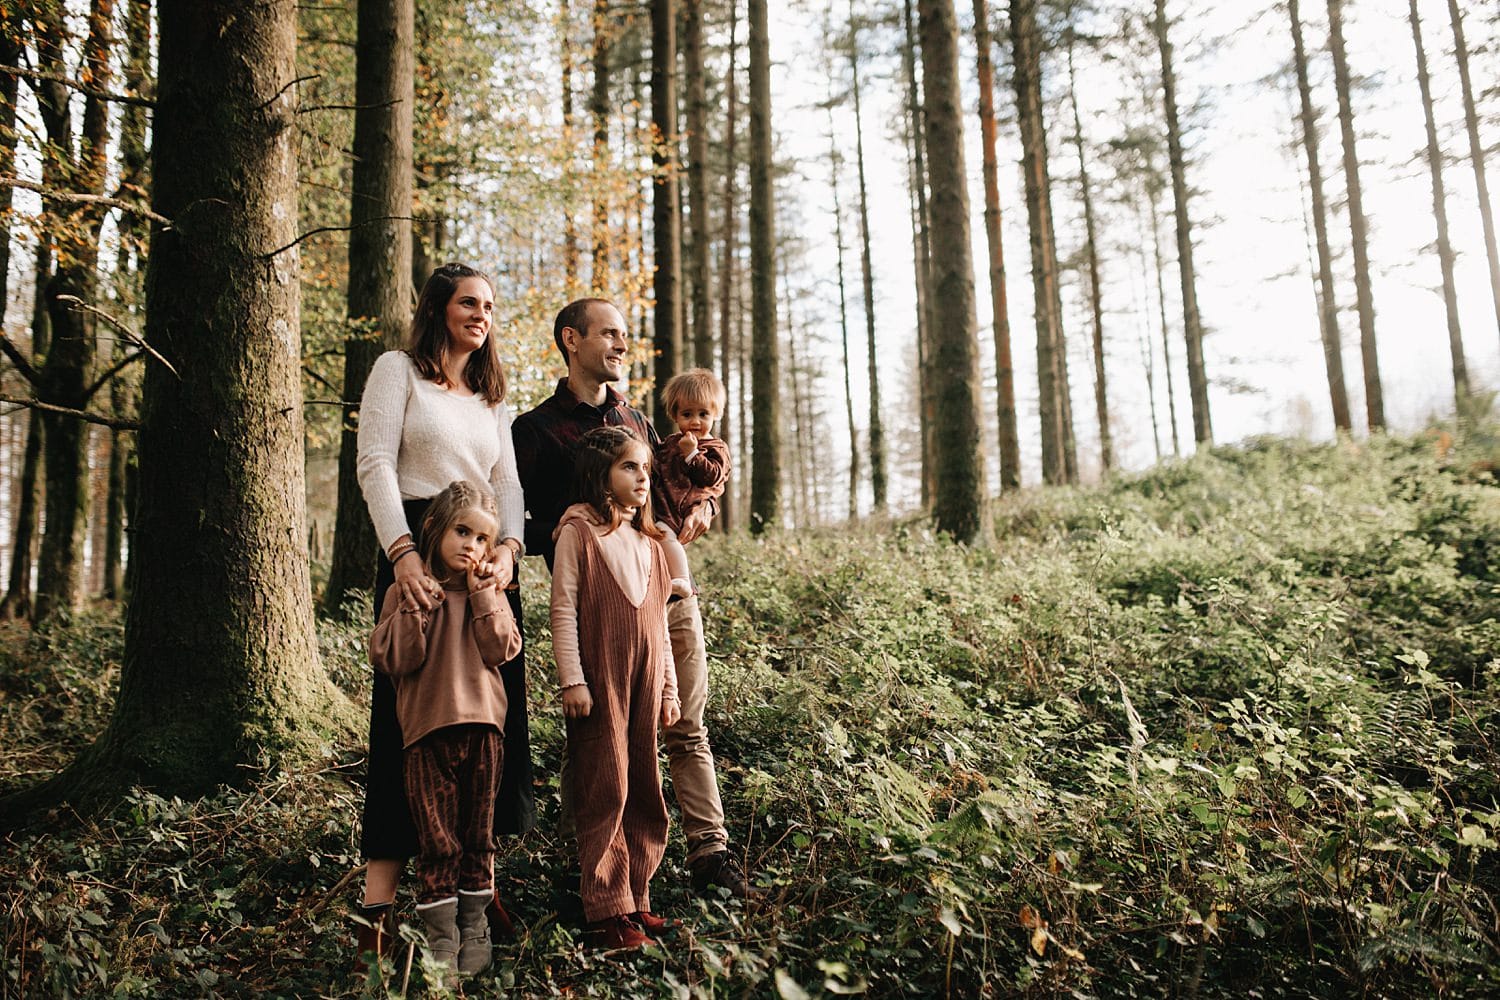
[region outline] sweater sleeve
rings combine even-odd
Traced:
[[[557,665],[559,686],[563,688],[586,683],[581,664],[578,629],[579,565],[582,540],[578,532],[589,529],[577,523],[563,524],[556,541],[553,566],[550,614],[554,659]]]
[[[728,452],[719,441],[702,441],[692,455],[685,457],[681,462],[689,479],[700,488],[722,488],[729,476],[729,465]]]
[[[410,378],[410,361],[403,352],[391,351],[377,359],[367,379],[360,407],[357,437],[357,475],[378,540],[384,549],[410,530],[403,510],[397,470]]]
[[[391,677],[399,677],[413,673],[421,669],[426,659],[427,631],[433,613],[419,610],[407,611],[400,607],[400,588],[392,587],[387,590],[380,621],[369,640],[369,653],[372,666]]]
[[[525,550],[525,503],[520,479],[517,470],[516,455],[513,441],[511,416],[508,408],[503,402],[494,407],[500,448],[499,456],[490,473],[490,483],[497,506],[500,539],[512,538],[522,545],[523,555]]]
[[[664,628],[663,645],[664,653],[662,702],[680,701],[675,664],[675,659],[671,643],[670,626],[666,622],[664,615]]]
[[[469,593],[469,604],[475,640],[485,667],[498,667],[512,660],[521,650],[521,634],[508,603],[495,586],[489,586]]]

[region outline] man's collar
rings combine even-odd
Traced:
[[[569,386],[567,377],[563,376],[558,383],[554,398],[566,411],[571,412],[580,406],[586,406],[599,412],[605,412],[625,404],[627,399],[610,385],[604,385],[606,397],[602,406],[596,407],[578,398]]]

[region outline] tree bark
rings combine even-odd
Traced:
[[[714,355],[710,319],[709,281],[710,223],[708,215],[708,178],[707,105],[703,47],[704,14],[702,0],[685,0],[685,23],[684,54],[688,124],[688,184],[689,192],[691,329],[694,365],[712,368]]]
[[[1299,97],[1301,136],[1308,166],[1312,218],[1317,252],[1320,328],[1334,421],[1337,430],[1347,434],[1353,427],[1344,378],[1341,337],[1338,325],[1336,296],[1332,268],[1332,257],[1327,228],[1327,208],[1319,159],[1317,122],[1311,99],[1311,91],[1298,0],[1288,0],[1294,50],[1294,61]]]
[[[924,109],[919,95],[917,37],[912,0],[904,0],[903,64],[908,91],[908,108],[911,132],[912,179],[911,186],[916,201],[914,218],[916,289],[918,316],[917,333],[919,426],[921,445],[921,504],[924,509],[930,509],[935,496],[936,482],[935,436],[936,427],[931,344],[934,322],[931,234],[929,229],[928,174],[926,163]]]
[[[1454,271],[1454,254],[1449,233],[1442,165],[1442,151],[1439,143],[1433,108],[1430,81],[1416,0],[1409,0],[1409,18],[1414,44],[1427,141],[1426,155],[1431,181],[1438,255],[1450,348],[1451,365],[1457,406],[1461,410],[1470,390],[1459,316]]]
[[[572,150],[575,144],[574,127],[572,8],[572,0],[560,0],[559,21],[559,62],[561,74],[561,98],[563,125],[563,149]],[[580,250],[577,228],[567,184],[563,192],[563,251],[565,298],[570,301],[577,296],[579,285]]]
[[[1457,0],[1448,0],[1449,16],[1455,44],[1455,61],[1459,72],[1471,162],[1475,177],[1477,196],[1484,236],[1497,329],[1500,329],[1500,253],[1497,249],[1496,227],[1486,179],[1484,146],[1481,140],[1470,71],[1467,47],[1462,25],[1462,17]]]
[[[1066,459],[1066,381],[1059,357],[1065,352],[1059,305],[1057,254],[1053,235],[1045,126],[1041,93],[1040,41],[1037,29],[1035,0],[1011,0],[1010,26],[1019,127],[1022,144],[1022,166],[1029,227],[1034,301],[1043,477],[1049,485],[1069,482]]]
[[[1200,447],[1211,445],[1213,440],[1208,390],[1202,343],[1203,335],[1196,294],[1196,274],[1193,256],[1192,228],[1189,214],[1185,159],[1177,104],[1175,75],[1164,0],[1155,0],[1154,32],[1157,40],[1162,70],[1163,103],[1167,128],[1170,173],[1172,184],[1184,326],[1195,441]]]
[[[595,187],[593,213],[591,286],[595,295],[608,295],[612,279],[610,268],[610,249],[613,243],[609,217],[609,203],[602,179],[608,167],[609,151],[610,81],[610,55],[613,31],[608,0],[595,0],[593,11],[593,79],[589,110],[593,120],[593,160]]]
[[[869,397],[869,418],[868,443],[874,510],[883,513],[887,507],[888,482],[876,341],[876,329],[868,191],[863,136],[859,60],[858,33],[853,0],[850,0],[849,29],[849,51],[856,145],[856,156],[859,198],[861,250],[861,273],[866,332],[867,374]]]
[[[1092,320],[1096,410],[1100,431],[1101,462],[1102,470],[1107,473],[1115,465],[1108,407],[1102,301],[1096,222],[1077,97],[1077,87],[1074,63],[1074,35],[1070,25],[1066,52],[1069,78],[1069,96],[1074,128],[1074,140],[1079,172],[1080,195],[1085,225],[1085,249],[1089,279],[1089,301]]]
[[[843,211],[840,194],[839,177],[843,164],[837,143],[837,134],[833,113],[834,100],[831,92],[826,105],[828,118],[830,146],[830,183],[836,252],[836,281],[838,294],[839,324],[842,351],[843,383],[850,452],[848,495],[848,519],[852,522],[858,520],[858,492],[861,469],[859,442],[853,404],[849,339],[849,328],[844,256]]]
[[[738,1],[730,0],[729,64],[726,85],[725,163],[722,220],[722,252],[720,272],[720,377],[726,391],[724,412],[720,421],[719,432],[731,454],[735,451],[736,433],[742,434],[742,423],[731,420],[731,358],[737,356],[732,326],[734,292],[736,287],[736,257],[737,223],[736,212],[737,64]],[[718,522],[721,531],[728,533],[734,529],[739,508],[735,488],[727,488],[720,502]]]
[[[1379,372],[1375,325],[1375,313],[1368,252],[1367,222],[1363,210],[1351,96],[1351,84],[1344,43],[1342,25],[1343,0],[1328,0],[1330,50],[1333,57],[1347,192],[1347,204],[1350,221],[1364,378],[1367,422],[1372,434],[1385,428],[1382,385]]]
[[[963,147],[962,108],[957,63],[957,25],[952,0],[919,0],[918,8],[922,55],[927,147],[931,157],[934,316],[933,355],[937,409],[943,417],[942,433],[936,435],[934,517],[937,529],[964,543],[973,541],[982,530],[981,516],[984,486],[978,415],[979,382],[974,273],[970,246],[969,209]]]
[[[147,368],[139,446],[141,499],[119,694],[110,723],[101,738],[53,781],[0,807],[7,818],[59,797],[83,808],[106,804],[136,784],[179,795],[199,795],[223,783],[242,783],[264,767],[323,741],[331,724],[348,724],[353,713],[320,669],[312,619],[305,530],[300,366],[298,253],[295,247],[297,189],[294,7],[199,0],[160,0],[159,91],[153,125],[153,209],[174,225],[154,228],[147,277],[147,339],[175,365],[177,376],[159,364]]]
[[[19,483],[12,557],[6,595],[0,603],[0,620],[31,619],[34,605],[32,575],[35,564],[39,513],[42,503],[42,471],[45,431],[39,410],[33,408],[28,412],[26,437]],[[32,329],[33,358],[45,357],[50,339],[50,328],[43,292],[51,270],[51,252],[48,238],[40,238],[37,244],[34,261]]]
[[[770,75],[767,0],[749,0],[750,64],[750,220],[752,304],[752,454],[750,528],[753,534],[763,533],[778,520],[779,506],[780,456],[777,438],[779,419],[778,345],[776,332],[775,257],[772,176]]]
[[[1002,238],[1002,216],[998,184],[997,135],[994,105],[994,71],[991,54],[992,43],[987,0],[973,0],[979,93],[979,112],[985,198],[984,220],[987,244],[997,384],[997,426],[1000,467],[1000,487],[1003,493],[1020,487],[1020,458],[1014,386],[1014,373],[1008,312],[1004,253]]]
[[[676,6],[675,0],[651,0],[652,47],[651,97],[653,168],[654,299],[653,318],[654,373],[656,394],[679,369],[683,340],[680,320],[681,250],[680,210],[677,168]],[[669,416],[659,404],[654,410],[656,428],[665,435],[675,429]]]
[[[1148,189],[1147,198],[1149,203],[1158,311],[1158,321],[1160,326],[1164,356],[1164,367],[1173,452],[1173,457],[1181,457],[1181,446],[1175,402],[1175,384],[1172,369],[1171,339],[1165,295],[1166,281],[1166,263],[1162,248],[1160,215],[1156,200],[1156,191]]]
[[[413,196],[414,10],[412,0],[359,0],[356,52],[356,103],[348,259],[347,318],[343,394],[345,406],[340,446],[337,508],[330,575],[322,600],[322,613],[337,617],[352,592],[374,586],[376,555],[379,547],[358,480],[357,410],[370,370],[381,353],[401,345],[411,318],[412,229],[410,219]]]

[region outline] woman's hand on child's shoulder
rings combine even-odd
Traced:
[[[588,686],[584,683],[566,687],[562,692],[561,700],[565,718],[584,718],[590,715],[593,702]]]
[[[663,700],[661,710],[661,723],[664,729],[673,725],[681,718],[681,706],[679,701],[674,700]]]

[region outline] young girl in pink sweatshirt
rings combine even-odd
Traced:
[[[665,852],[668,819],[660,781],[657,750],[658,725],[671,726],[681,713],[665,613],[671,582],[650,506],[650,448],[628,429],[602,426],[581,440],[575,464],[575,495],[583,500],[564,511],[557,530],[551,605],[552,636],[567,727],[568,768],[581,868],[580,892],[591,937],[604,948],[632,948],[647,945],[666,922],[650,912],[649,883]]]
[[[397,715],[405,743],[403,765],[407,798],[418,835],[419,853],[414,868],[421,882],[417,910],[426,927],[429,949],[447,972],[478,973],[490,963],[491,943],[485,908],[493,895],[493,808],[500,779],[507,700],[499,668],[518,653],[522,638],[507,601],[499,592],[493,554],[497,530],[496,506],[489,488],[456,480],[433,499],[423,524],[421,551],[412,546],[393,557],[419,556],[428,574],[444,584],[444,601],[429,611],[403,599],[398,587],[389,588],[369,648],[372,665],[393,678]]]

